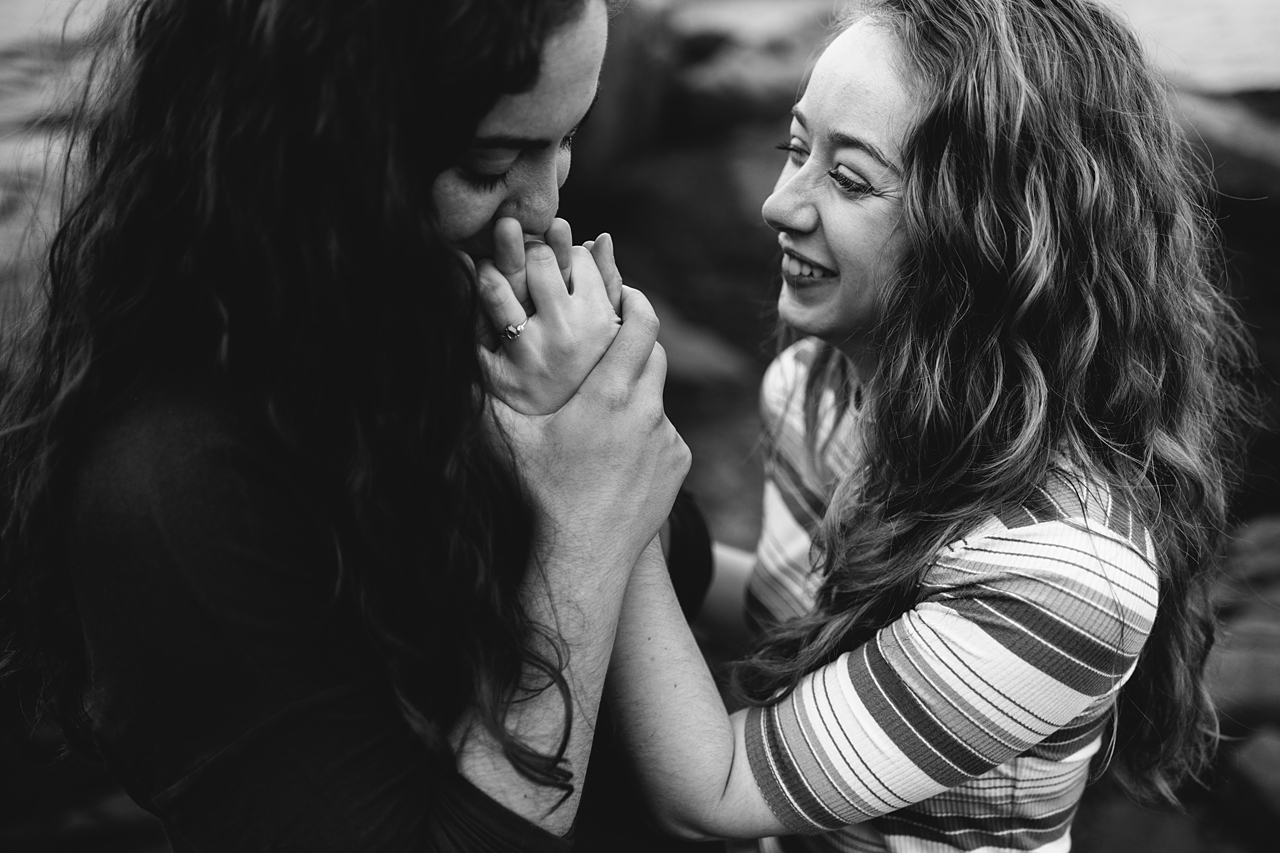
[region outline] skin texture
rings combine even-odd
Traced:
[[[489,427],[498,433],[494,444],[508,447],[536,515],[535,552],[520,593],[525,610],[560,646],[541,649],[549,658],[566,661],[562,673],[572,696],[570,735],[563,754],[575,780],[570,796],[517,775],[490,734],[465,717],[452,733],[460,773],[500,803],[555,833],[568,832],[574,820],[590,752],[594,724],[625,589],[638,558],[664,522],[690,463],[689,451],[664,414],[661,400],[667,361],[656,341],[658,321],[643,294],[622,286],[607,238],[575,249],[567,223],[553,218],[569,163],[568,139],[593,101],[606,39],[606,6],[602,0],[587,0],[582,16],[555,32],[545,44],[539,80],[531,91],[501,99],[479,125],[477,143],[462,164],[440,175],[432,191],[446,236],[475,261],[479,296],[496,329],[526,323],[516,340],[481,342],[480,356],[489,378]],[[545,690],[510,704],[503,725],[544,755],[557,752],[564,729],[564,705],[557,690]],[[476,185],[473,172],[503,176],[488,190]],[[539,673],[529,672],[528,684],[543,681]]]
[[[858,366],[874,362],[865,337],[877,318],[879,300],[902,255],[900,167],[902,145],[918,111],[918,99],[898,70],[894,39],[883,29],[865,19],[846,30],[823,53],[793,114],[788,143],[789,158],[762,210],[765,221],[776,230],[783,253],[783,284],[777,305],[782,320],[801,333],[814,335],[842,349]],[[820,274],[809,274],[802,262]]]
[[[607,234],[599,239],[569,250],[571,275],[578,285],[571,291],[557,266],[557,256],[547,244],[535,243],[520,247],[520,269],[511,276],[500,273],[494,263],[484,259],[478,263],[478,285],[482,303],[496,330],[511,324],[524,327],[518,338],[483,346],[480,353],[495,395],[519,413],[527,415],[553,414],[568,402],[608,348],[619,325],[620,302],[623,285],[612,256],[612,243]]]
[[[902,145],[916,115],[918,100],[897,70],[896,45],[886,32],[864,22],[845,30],[823,53],[797,106],[789,140],[790,157],[762,211],[767,222],[776,229],[785,255],[779,309],[782,319],[801,332],[816,335],[844,349],[857,363],[874,364],[866,335],[876,321],[879,296],[892,277],[902,253],[899,163]],[[659,555],[650,548],[632,573],[611,664],[610,687],[622,712],[622,731],[656,815],[667,831],[689,838],[770,836],[788,832],[769,809],[749,767],[744,734],[745,711],[729,715],[677,605]],[[829,274],[813,276],[815,263]],[[740,602],[741,589],[725,597]],[[748,572],[738,572],[742,584]]]
[[[552,34],[543,48],[543,62],[535,87],[526,92],[502,97],[480,122],[472,148],[460,163],[439,175],[433,186],[433,200],[445,238],[474,258],[494,258],[494,228],[500,218],[513,218],[524,236],[542,239],[553,225],[559,202],[559,190],[569,175],[572,136],[594,102],[607,38],[607,8],[601,0],[590,0],[577,20]],[[567,223],[556,241],[569,246]]]

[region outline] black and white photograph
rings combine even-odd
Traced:
[[[0,0],[0,853],[1273,853],[1280,848],[1280,0]]]

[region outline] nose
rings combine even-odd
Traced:
[[[498,215],[513,217],[519,222],[524,234],[540,236],[546,232],[557,214],[559,206],[559,191],[567,176],[568,170],[567,157],[554,156],[534,159],[512,184],[510,194],[500,210]]]
[[[807,233],[816,229],[819,222],[818,212],[811,199],[812,186],[805,174],[805,169],[789,166],[784,168],[772,192],[762,205],[762,216],[768,225],[778,231]]]

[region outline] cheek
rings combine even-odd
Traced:
[[[905,244],[899,215],[895,211],[882,214],[846,217],[839,225],[839,235],[832,233],[831,240],[842,270],[848,269],[860,280],[874,287],[881,287],[884,281],[893,277],[900,264]],[[828,218],[825,222],[832,231],[832,218]]]
[[[571,149],[561,149],[557,155],[556,163],[557,185],[563,187],[569,174],[571,165]]]
[[[478,235],[493,219],[501,200],[501,193],[487,192],[474,187],[454,173],[447,171],[437,177],[432,190],[433,201],[443,237],[451,243],[462,243]]]

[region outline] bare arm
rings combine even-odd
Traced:
[[[570,693],[569,739],[564,754],[576,790],[562,802],[562,791],[532,782],[515,771],[493,738],[465,719],[454,732],[459,769],[474,784],[504,806],[560,835],[572,828],[589,755],[594,724],[627,579],[639,555],[665,519],[689,465],[688,451],[661,409],[666,357],[656,344],[657,320],[643,295],[620,286],[620,318],[614,314],[608,291],[592,254],[582,247],[572,250],[574,293],[568,293],[550,247],[530,246],[526,273],[530,297],[536,308],[521,335],[493,352],[482,352],[496,395],[491,401],[497,440],[508,445],[539,520],[535,556],[526,574],[522,603],[532,620],[557,638],[564,655],[562,673]],[[506,728],[543,754],[556,754],[564,732],[565,704],[559,691],[552,688],[520,697],[508,708]],[[558,657],[548,641],[541,651],[553,661]],[[546,676],[532,671],[529,681],[545,684]]]
[[[630,577],[611,664],[609,686],[622,710],[620,727],[657,817],[666,830],[686,838],[760,837],[788,832],[772,813],[754,781],[746,756],[742,713],[728,715],[707,666],[682,615],[658,547],[654,544],[644,552]]]

